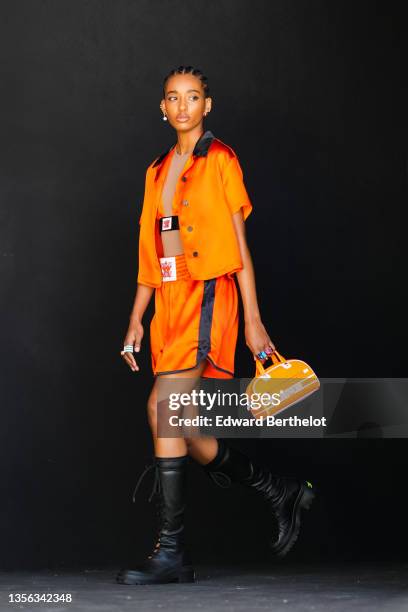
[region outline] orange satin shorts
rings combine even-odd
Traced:
[[[155,375],[176,373],[195,368],[205,358],[207,363],[201,376],[207,378],[233,378],[235,353],[238,331],[238,293],[234,278],[227,274],[207,280],[193,280],[189,274],[184,254],[173,256],[173,277],[176,269],[176,280],[163,280],[162,285],[155,289],[155,312],[150,324],[150,333],[152,368]],[[168,275],[161,259],[162,275]]]

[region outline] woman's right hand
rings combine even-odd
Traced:
[[[134,351],[139,352],[141,347],[141,343],[144,333],[143,325],[139,322],[140,323],[132,323],[128,330],[128,331],[124,340],[124,346],[129,345],[134,346]],[[125,362],[128,364],[132,371],[139,371],[139,367],[137,364],[133,353],[121,351],[121,354]]]

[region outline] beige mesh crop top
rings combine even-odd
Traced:
[[[179,155],[176,150],[174,150],[165,181],[163,186],[162,197],[159,204],[158,217],[176,215],[178,211],[173,209],[173,199],[177,181],[190,155],[190,153]]]
[[[177,182],[191,153],[180,154],[174,149],[173,153],[163,187],[162,196],[159,202],[157,218],[173,216],[178,214],[178,203],[173,202]],[[169,231],[164,231],[160,232],[165,257],[183,253],[183,246],[181,240],[180,233],[176,223],[176,229]]]

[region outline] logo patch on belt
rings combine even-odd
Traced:
[[[170,216],[168,217],[163,217],[162,220],[162,230],[170,230],[172,226],[172,217]]]
[[[176,269],[176,265],[175,256],[170,257],[166,257],[160,258],[160,262],[162,275],[162,280],[167,281],[176,280],[177,278]]]

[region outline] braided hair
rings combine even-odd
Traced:
[[[165,95],[165,87],[168,79],[172,76],[179,74],[191,74],[196,77],[200,79],[202,86],[204,90],[204,94],[206,98],[210,96],[210,92],[207,78],[200,69],[194,68],[191,66],[180,66],[170,71],[164,79],[163,84],[163,98]]]

